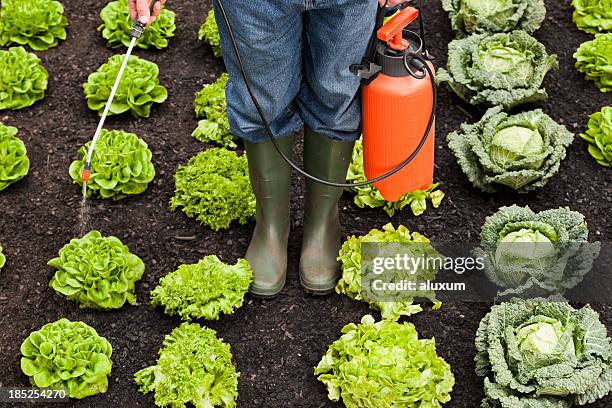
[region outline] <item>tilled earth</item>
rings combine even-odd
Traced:
[[[80,192],[67,175],[78,148],[92,136],[99,117],[87,108],[80,84],[115,52],[106,48],[97,30],[102,3],[63,0],[70,24],[68,40],[56,48],[39,54],[51,77],[46,99],[30,108],[16,112],[0,112],[0,121],[19,128],[33,164],[28,177],[0,194],[0,236],[8,261],[0,276],[0,381],[3,386],[28,386],[28,380],[19,369],[19,346],[27,335],[44,324],[64,317],[89,323],[112,343],[114,364],[108,393],[66,404],[75,407],[124,407],[153,406],[153,397],[140,394],[131,376],[138,370],[153,363],[164,336],[180,323],[149,305],[148,294],[162,276],[184,263],[191,263],[210,253],[230,263],[245,253],[253,226],[233,226],[227,231],[214,232],[181,214],[169,212],[168,203],[173,193],[173,175],[177,166],[207,147],[189,136],[196,124],[192,108],[193,94],[223,71],[222,62],[214,58],[210,49],[197,41],[197,31],[210,7],[210,1],[169,1],[169,7],[177,12],[177,34],[166,51],[156,52],[135,51],[160,65],[161,81],[171,92],[168,101],[155,109],[150,119],[111,118],[106,127],[128,130],[144,138],[152,149],[158,176],[144,195],[116,202],[92,200],[91,227],[118,237],[147,264],[146,276],[136,285],[139,304],[114,312],[84,311],[47,288],[53,272],[46,264],[66,242],[78,235]],[[239,407],[331,407],[323,386],[313,375],[313,368],[346,323],[359,321],[369,308],[337,294],[315,299],[304,294],[297,280],[303,189],[303,180],[295,178],[288,285],[278,298],[264,301],[248,296],[244,306],[231,316],[207,323],[231,344],[237,368],[240,372]],[[363,234],[390,221],[421,232],[438,241],[475,241],[485,217],[504,205],[529,204],[535,211],[568,205],[586,215],[593,238],[609,242],[611,236],[612,172],[597,165],[587,152],[585,143],[577,138],[559,172],[543,190],[524,196],[511,194],[485,195],[470,186],[445,144],[445,136],[465,121],[477,121],[482,113],[460,102],[444,87],[440,91],[436,176],[447,196],[442,206],[416,218],[406,211],[389,219],[381,209],[365,210],[356,207],[347,193],[341,202],[344,235]],[[543,109],[574,132],[582,131],[588,116],[611,101],[573,68],[573,52],[591,36],[577,30],[572,22],[569,0],[549,1],[547,19],[535,36],[560,58],[561,70],[549,73],[545,85],[551,95]],[[451,364],[457,381],[449,407],[477,407],[482,397],[482,380],[474,375],[474,333],[490,304],[445,304],[440,311],[426,311],[410,318],[423,338],[435,336],[439,354]],[[449,22],[438,0],[427,6],[427,28],[438,67],[446,63],[447,43],[453,38]],[[610,299],[603,299],[595,306],[612,332],[612,309]],[[611,407],[610,395],[591,407]]]

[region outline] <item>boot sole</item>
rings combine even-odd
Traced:
[[[304,280],[301,273],[299,277],[301,285],[307,293],[316,296],[324,296],[333,293],[335,289],[337,282],[336,280],[332,281],[329,286],[311,285]]]
[[[262,288],[251,286],[249,292],[254,296],[259,298],[268,299],[275,297],[281,292],[284,287],[286,282],[286,277],[280,284],[274,287],[270,288]]]

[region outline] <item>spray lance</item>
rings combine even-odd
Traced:
[[[281,157],[295,170],[306,178],[329,186],[345,188],[374,185],[387,201],[398,201],[404,193],[429,187],[433,183],[435,118],[437,99],[437,88],[434,76],[433,57],[427,52],[421,0],[416,8],[409,5],[415,1],[405,3],[391,9],[380,7],[377,14],[375,28],[366,55],[361,63],[350,67],[351,71],[361,79],[364,161],[364,168],[367,181],[356,183],[337,183],[315,177],[296,165],[279,147],[265,115],[255,95],[242,58],[233,29],[223,5],[223,0],[215,0],[228,33],[241,75],[251,99],[259,115],[268,137]],[[420,35],[406,28],[418,18]],[[385,17],[395,14],[385,25]]]

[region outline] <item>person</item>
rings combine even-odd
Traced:
[[[359,96],[360,79],[348,70],[351,65],[360,63],[366,52],[373,31],[378,6],[394,6],[409,0],[222,0],[256,95],[270,124],[278,145],[287,156],[291,157],[296,133],[304,126],[304,169],[317,178],[344,183],[355,140],[359,138],[361,129],[361,112]],[[253,268],[254,278],[250,292],[263,297],[273,297],[284,288],[287,272],[287,253],[290,225],[291,169],[278,153],[269,138],[245,86],[229,36],[216,1],[214,3],[224,61],[230,78],[226,90],[228,116],[232,133],[244,140],[251,182],[257,201],[255,229],[245,257]],[[299,267],[301,285],[311,294],[322,295],[333,291],[339,274],[338,254],[341,244],[338,204],[343,190],[307,180],[304,208],[303,237]],[[151,15],[149,9],[150,0],[130,0],[129,5],[132,18],[144,24],[153,22],[166,0],[157,1]]]

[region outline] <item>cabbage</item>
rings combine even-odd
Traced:
[[[205,40],[212,48],[213,52],[216,57],[221,57],[222,53],[220,45],[220,37],[217,24],[215,19],[214,10],[211,9],[208,14],[204,22],[201,26],[198,33],[198,40]]]
[[[509,115],[503,112],[501,106],[488,110],[480,121],[474,124],[463,124],[460,130],[450,133],[447,137],[449,147],[456,158],[461,168],[473,185],[485,192],[494,193],[501,187],[508,187],[523,194],[543,187],[558,172],[561,162],[566,156],[566,149],[574,141],[574,136],[562,125],[558,124],[540,109]]]
[[[227,73],[223,73],[216,81],[211,84],[204,85],[202,89],[196,93],[194,101],[194,109],[198,118],[206,118],[199,121],[198,125],[192,134],[193,137],[202,142],[211,142],[227,148],[235,149],[237,146],[235,142],[236,138],[231,133],[227,112],[227,108],[225,90],[229,77]]]
[[[449,44],[447,69],[438,69],[437,83],[446,83],[456,94],[467,102],[474,105],[499,106],[509,109],[526,103],[542,101],[548,98],[546,91],[541,87],[546,74],[550,69],[559,67],[556,55],[548,55],[544,46],[524,31],[519,30],[508,33],[500,33],[492,35],[482,34],[474,34],[464,39],[454,40]]]
[[[612,31],[612,0],[572,0],[572,6],[574,7],[573,20],[578,28],[589,33],[595,34],[599,32],[607,32]]]
[[[590,116],[586,131],[580,136],[589,143],[588,151],[591,155],[601,166],[612,167],[612,107],[608,106]]]
[[[0,49],[0,110],[7,109],[15,110],[27,107],[44,98],[44,93],[47,88],[48,82],[48,74],[45,68],[40,64],[40,60],[35,54],[26,52],[23,47],[13,47],[6,51]]]
[[[25,145],[17,136],[18,131],[16,127],[6,126],[0,122],[0,191],[4,190],[10,185],[25,177],[29,171],[30,163]]]
[[[2,268],[6,263],[6,258],[3,252],[3,249],[1,243],[0,246],[0,272]]]
[[[574,55],[576,62],[576,68],[581,72],[586,74],[586,79],[593,81],[599,90],[603,92],[608,92],[612,91],[612,32],[605,34],[600,34],[596,35],[594,40],[583,43],[578,49]]]

